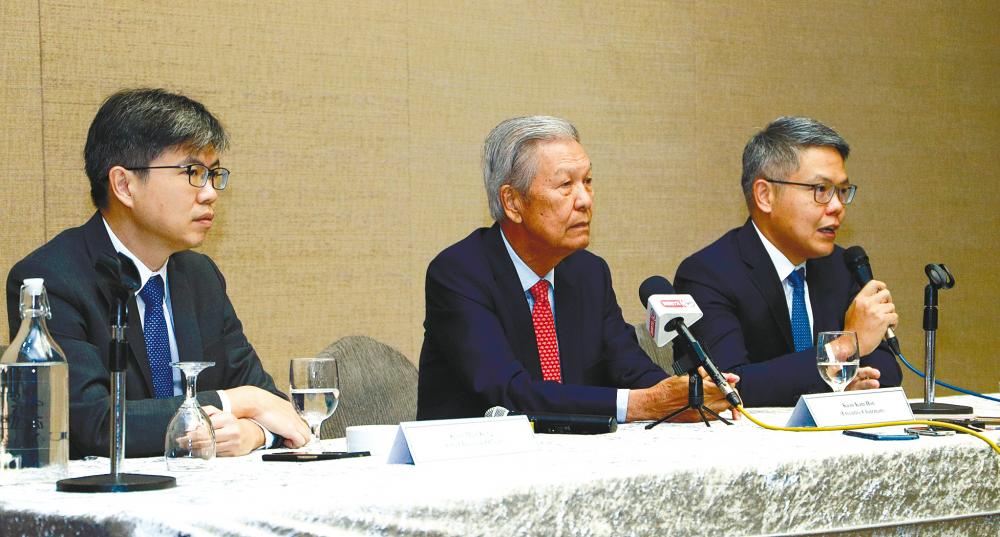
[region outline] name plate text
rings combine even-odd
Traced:
[[[786,426],[823,427],[868,424],[890,421],[913,420],[913,413],[901,387],[871,390],[849,391],[834,393],[812,394],[801,395]]]

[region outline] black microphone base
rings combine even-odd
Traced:
[[[57,482],[57,491],[68,492],[98,493],[109,492],[129,492],[159,490],[176,487],[176,478],[167,476],[121,473],[116,476],[112,474],[104,474],[64,479]]]
[[[936,403],[919,402],[910,404],[911,410],[913,414],[935,415],[958,414],[974,414],[973,408],[968,406],[934,402]]]
[[[687,405],[656,421],[645,426],[645,429],[649,430],[658,425],[665,422],[669,422],[673,418],[690,409],[697,410],[700,415],[702,420],[707,427],[711,426],[707,416],[704,414],[707,412],[719,420],[727,425],[732,425],[732,423],[711,409],[704,406],[698,407]]]
[[[644,429],[648,430],[662,423],[667,422],[688,410],[696,410],[707,427],[711,426],[705,412],[707,412],[727,425],[733,424],[711,409],[703,405],[704,401],[702,379],[696,370],[689,374],[689,396],[687,405],[674,411],[660,419],[647,425]]]

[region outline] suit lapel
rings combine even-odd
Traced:
[[[572,384],[580,384],[583,380],[583,372],[580,368],[580,358],[572,359],[581,356],[578,346],[583,343],[578,330],[582,323],[582,305],[580,299],[580,293],[574,290],[575,282],[571,263],[564,261],[555,269],[555,320],[562,378],[563,383]]]
[[[771,315],[779,328],[785,340],[787,348],[794,349],[789,312],[783,289],[773,264],[754,228],[752,222],[748,219],[737,235],[737,242],[741,257],[750,269],[751,279],[767,305]]]
[[[813,330],[814,342],[819,331],[838,330],[841,326],[835,310],[836,305],[832,303],[831,297],[838,296],[834,293],[833,284],[836,280],[835,275],[831,273],[832,268],[829,257],[807,261],[807,281],[809,289],[810,304],[813,316]]]
[[[152,381],[151,372],[143,334],[141,321],[139,316],[137,303],[134,296],[129,300],[128,307],[128,324],[126,331],[128,345],[132,352],[133,362],[128,366],[138,370],[147,389],[147,396],[151,396],[154,392]]]
[[[525,293],[521,286],[516,270],[500,235],[499,224],[494,224],[486,233],[486,252],[499,293],[497,304],[498,315],[506,326],[512,327],[507,339],[521,365],[536,379],[542,379],[541,368],[531,314]]]
[[[171,307],[174,333],[180,361],[203,361],[203,349],[193,299],[193,293],[184,274],[178,270],[175,262],[169,262],[167,271],[169,280]]]

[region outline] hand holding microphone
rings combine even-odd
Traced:
[[[863,248],[859,246],[852,246],[845,251],[844,259],[847,267],[862,288],[852,302],[845,316],[845,330],[857,332],[860,353],[863,357],[874,351],[884,337],[894,352],[899,354],[899,347],[893,329],[899,321],[890,293],[885,283],[874,280],[869,260]]]
[[[864,356],[873,352],[897,323],[899,319],[889,291],[883,283],[877,280],[872,280],[865,284],[853,300],[845,315],[845,330],[857,332],[860,356]]]

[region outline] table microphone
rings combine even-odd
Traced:
[[[690,331],[687,325],[687,319],[694,319],[691,323],[701,318],[702,312],[690,295],[677,295],[670,281],[661,276],[651,276],[640,285],[640,298],[649,313],[649,326],[652,337],[657,338],[660,331],[673,331],[685,340],[692,352],[697,363],[691,364],[692,371],[697,365],[701,365],[729,402],[735,407],[741,405],[742,401],[737,391],[729,385],[724,375],[720,372],[707,352]],[[697,376],[696,370],[689,373]]]
[[[873,275],[867,254],[862,247],[856,245],[846,249],[844,255],[844,260],[847,267],[861,287],[864,287],[867,283],[873,279]],[[901,353],[899,344],[892,327],[888,327],[884,337],[893,352],[897,355]]]
[[[603,434],[617,431],[617,419],[610,416],[571,414],[531,413],[512,412],[501,406],[493,406],[485,412],[485,417],[497,417],[525,415],[532,424],[534,432],[538,434]]]

